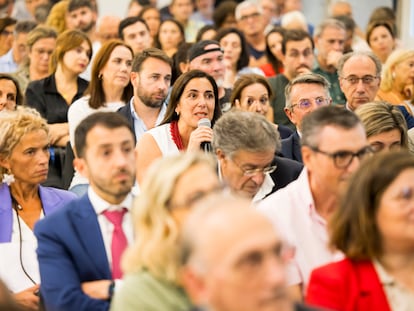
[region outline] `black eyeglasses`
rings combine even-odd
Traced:
[[[377,78],[379,77],[375,76],[369,75],[362,76],[364,77],[359,77],[353,75],[346,77],[342,77],[342,78],[352,85],[354,85],[358,84],[360,80],[361,80],[363,84],[368,85],[372,85]]]
[[[354,153],[354,152],[349,151],[339,151],[331,153],[329,152],[323,151],[316,147],[310,147],[314,152],[320,153],[333,159],[334,165],[339,169],[344,169],[348,167],[352,162],[354,158],[355,157],[356,157],[360,160],[361,160],[366,157],[373,154],[372,148],[369,146],[367,146]]]

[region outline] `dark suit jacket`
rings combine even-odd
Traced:
[[[283,157],[287,158],[303,163],[301,152],[301,149],[300,138],[297,131],[295,131],[290,137],[283,139],[282,140],[282,148],[281,152],[283,156]]]
[[[363,311],[367,310],[384,311],[391,311],[390,307],[379,279],[374,267],[371,261],[354,261],[347,259],[341,261],[328,264],[314,270],[311,275],[307,293],[306,302],[311,305],[314,305],[338,311]]]
[[[277,166],[277,169],[272,173],[270,175],[275,185],[272,190],[271,194],[272,193],[279,189],[284,187],[293,181],[297,179],[303,168],[303,164],[293,160],[281,157],[276,156],[273,163]]]
[[[136,141],[135,132],[134,119],[131,112],[131,101],[129,101],[128,104],[127,104],[119,109],[118,110],[117,112],[124,116],[127,120],[134,133],[135,143]]]
[[[38,241],[38,247],[37,251],[41,280],[41,294],[47,311],[105,311],[109,309],[109,301],[93,299],[83,293],[81,286],[82,282],[106,279],[111,279],[111,272],[107,257],[101,232],[95,212],[87,195],[69,203],[64,208],[41,220],[36,224],[34,232]]]

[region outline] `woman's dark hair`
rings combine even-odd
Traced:
[[[237,4],[238,3],[232,0],[227,0],[223,2],[222,2],[218,5],[214,11],[213,16],[214,26],[215,24],[216,29],[220,29],[226,20],[227,16],[233,16],[235,15],[235,11]]]
[[[182,73],[180,66],[181,63],[187,64],[188,62],[188,51],[194,43],[184,42],[182,42],[178,47],[177,51],[173,56],[172,77],[171,81],[171,85],[174,85],[175,82]]]
[[[370,23],[367,27],[366,37],[366,41],[370,47],[372,45],[370,44],[372,32],[377,28],[382,26],[382,27],[386,28],[389,33],[390,33],[391,37],[395,40],[396,36],[395,30],[392,24],[386,21],[377,21]]]
[[[199,29],[197,33],[195,42],[198,42],[202,40],[202,36],[207,32],[211,30],[215,30],[216,32],[216,29],[214,25],[205,25]]]
[[[92,108],[97,109],[105,105],[107,101],[103,87],[103,78],[106,78],[100,76],[100,71],[105,67],[109,60],[112,53],[116,47],[121,46],[125,47],[131,52],[132,58],[134,54],[132,48],[128,45],[123,42],[124,41],[113,39],[115,40],[110,40],[102,45],[95,57],[92,66],[91,75],[91,79],[88,87],[84,94],[90,94],[89,105]],[[124,89],[122,95],[122,101],[126,103],[133,95],[133,87],[130,81]]]
[[[395,35],[396,36],[398,35],[397,30],[396,19],[396,15],[393,9],[389,7],[383,6],[379,7],[378,7],[372,12],[368,22],[368,25],[372,23],[379,22],[387,22],[390,24]]]
[[[182,37],[182,41],[178,44],[180,44],[183,42],[185,42],[185,32],[184,28],[181,23],[176,20],[172,18],[169,18],[165,19],[160,23],[159,30],[155,38],[154,39],[154,47],[161,49],[162,49],[161,42],[160,44],[159,38],[160,32],[162,25],[166,23],[167,22],[171,22],[177,26],[180,32]]]
[[[268,41],[269,36],[273,33],[277,33],[281,35],[282,37],[282,42],[285,35],[286,30],[283,28],[279,26],[275,26],[267,33],[266,38],[266,44],[265,53],[269,63],[271,64],[273,68],[275,73],[277,74],[281,72],[283,68],[283,64],[282,61],[277,58],[271,51]]]
[[[268,92],[269,100],[271,100],[273,96],[273,92],[271,87],[268,81],[264,76],[256,74],[242,74],[236,81],[233,87],[232,94],[231,93],[230,101],[232,105],[232,107],[235,106],[235,101],[241,99],[241,95],[244,89],[249,86],[253,84],[260,84],[264,86]]]
[[[219,30],[215,38],[216,41],[220,42],[221,38],[222,39],[229,34],[235,33],[239,37],[241,45],[241,53],[236,65],[236,67],[237,71],[238,71],[247,66],[248,66],[249,62],[249,54],[247,44],[247,42],[243,33],[239,30],[235,28],[226,28]]]
[[[6,73],[0,73],[0,80],[7,80],[12,81],[16,88],[16,106],[25,104],[24,103],[24,100],[22,92],[18,82],[14,77]]]
[[[179,117],[175,110],[180,100],[184,90],[188,83],[192,80],[196,78],[205,78],[209,81],[213,88],[214,98],[215,103],[213,117],[211,121],[212,127],[222,114],[219,102],[218,92],[218,88],[216,83],[213,77],[203,71],[199,70],[192,70],[188,72],[181,75],[175,82],[171,91],[170,101],[169,101],[165,115],[165,116],[161,124],[165,124],[174,121],[178,121]]]
[[[383,241],[378,227],[377,216],[381,201],[384,193],[400,174],[406,170],[414,168],[414,157],[407,151],[390,151],[376,154],[372,157],[365,160],[349,181],[347,189],[343,195],[340,203],[333,215],[329,224],[331,240],[330,242],[331,246],[343,252],[345,256],[353,260],[368,260],[377,259],[382,255],[383,249]]]

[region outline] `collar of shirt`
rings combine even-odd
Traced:
[[[161,122],[164,117],[166,110],[167,106],[165,102],[165,100],[162,105],[159,113],[157,118],[155,126],[158,126]],[[133,96],[130,101],[131,114],[133,117],[134,121],[139,121],[143,123],[142,120],[138,115],[136,111],[135,112],[134,101],[134,96]],[[143,125],[146,131],[147,130],[144,124]]]
[[[111,204],[103,199],[95,192],[91,186],[89,187],[88,188],[88,195],[91,203],[97,215],[101,214],[106,210],[114,211],[115,210],[119,210],[123,208],[125,208],[129,211],[131,211],[133,198],[131,193],[129,193],[121,203],[116,205]]]

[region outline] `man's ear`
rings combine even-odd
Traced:
[[[216,155],[218,160],[220,161],[224,159],[225,157],[225,155],[223,151],[219,148],[217,148],[216,151]]]
[[[311,159],[313,152],[310,147],[306,146],[302,146],[301,149],[302,158],[303,164],[307,167],[311,165]]]
[[[84,159],[76,157],[73,161],[73,165],[76,170],[77,171],[83,176],[89,178],[89,176],[87,166]]]
[[[206,285],[203,276],[197,273],[192,267],[184,266],[180,274],[182,283],[193,304],[197,306],[201,306],[206,305],[207,300],[208,297],[206,289]]]
[[[136,72],[131,72],[130,75],[130,79],[132,84],[135,85],[137,83],[139,83],[139,74]]]
[[[291,122],[296,125],[296,122],[295,117],[292,111],[292,109],[286,107],[282,110],[284,110],[286,115],[290,121]]]

